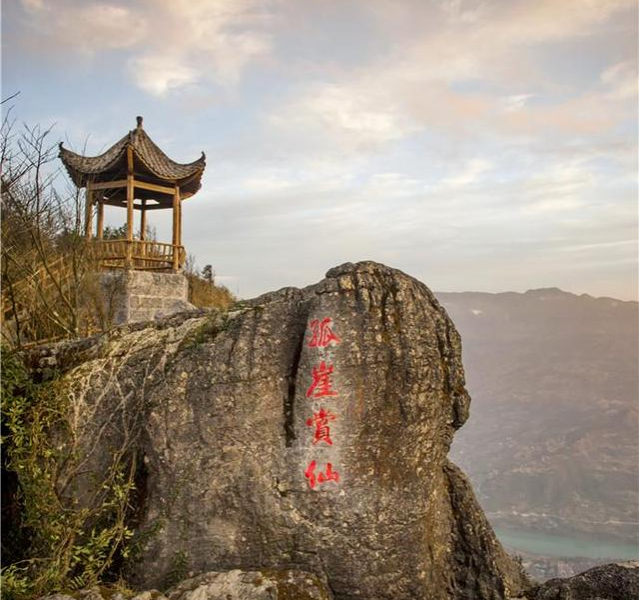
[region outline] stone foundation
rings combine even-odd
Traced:
[[[112,325],[118,325],[146,321],[168,316],[175,313],[195,308],[188,300],[188,281],[182,273],[171,273],[140,271],[132,270],[128,271],[112,270],[101,273],[101,285],[104,291],[105,299],[111,318]]]

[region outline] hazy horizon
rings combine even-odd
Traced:
[[[639,302],[634,299],[623,300],[625,299],[602,295],[597,296],[584,292],[576,292],[564,289],[554,286],[546,286],[538,288],[531,288],[524,290],[509,290],[497,291],[473,290],[431,290],[436,294],[489,294],[493,295],[514,293],[517,294],[524,294],[530,292],[537,292],[549,290],[558,290],[564,293],[580,296],[584,295],[589,296],[595,299],[607,299],[616,300],[624,302]]]
[[[389,0],[304,3],[282,0],[56,0],[7,0],[2,7],[2,98],[21,92],[13,103],[17,121],[54,127],[66,146],[98,155],[135,126],[135,115],[143,115],[145,130],[172,159],[188,163],[205,150],[208,161],[201,192],[184,203],[184,244],[200,265],[212,264],[219,281],[244,298],[282,287],[310,285],[336,264],[369,259],[397,267],[441,292],[483,291],[489,293],[556,287],[571,293],[628,300],[639,300],[637,182],[637,4],[632,0],[442,1],[396,3]],[[157,211],[150,218],[161,240],[170,239],[170,211]],[[123,211],[108,207],[107,222],[118,226],[126,219]]]

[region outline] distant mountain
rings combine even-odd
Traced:
[[[470,475],[477,495],[495,527],[519,531],[533,531],[593,540],[605,538],[635,544],[639,539],[639,463],[638,364],[639,304],[632,302],[567,293],[555,288],[531,290],[525,293],[436,293],[461,333],[468,388],[472,398],[470,419],[456,436],[451,457]]]

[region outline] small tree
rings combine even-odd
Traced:
[[[56,157],[56,145],[51,139],[53,130],[26,126],[17,131],[9,110],[4,116],[0,132],[1,192],[2,213],[1,222],[2,333],[5,340],[17,346],[36,340],[79,336],[92,328],[93,311],[88,308],[96,299],[96,294],[90,291],[91,255],[83,235],[84,204],[81,192],[71,185],[61,186],[58,180],[60,170],[52,164]]]
[[[215,273],[211,265],[207,264],[200,272],[196,265],[194,255],[189,255],[184,266],[184,273],[188,281],[189,287],[189,302],[194,305],[200,308],[213,308],[226,309],[236,301],[236,297],[224,285],[216,285],[215,280]]]
[[[212,285],[214,285],[214,272],[211,265],[207,263],[202,270],[201,275],[203,279],[207,282]]]

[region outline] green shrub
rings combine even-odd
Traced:
[[[81,473],[83,457],[73,449],[68,393],[61,378],[40,385],[33,382],[18,355],[2,348],[2,414],[4,434],[2,441],[6,467],[17,475],[19,501],[22,509],[20,527],[27,546],[21,550],[22,559],[4,568],[1,573],[3,598],[19,600],[60,590],[92,586],[104,579],[118,575],[109,571],[117,555],[126,557],[132,532],[126,524],[134,485],[135,457],[119,451],[113,453],[111,464],[94,484],[96,502],[88,506],[80,505],[68,486]]]

